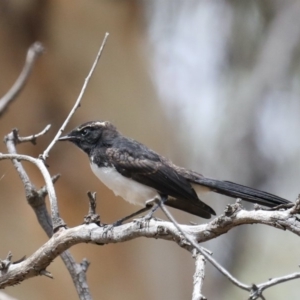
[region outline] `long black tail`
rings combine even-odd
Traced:
[[[255,203],[269,207],[273,207],[282,204],[288,204],[292,202],[272,194],[252,188],[228,181],[222,181],[201,177],[194,181],[194,182],[204,186],[209,187],[213,191],[220,194],[235,198],[240,198],[243,200],[253,203]]]

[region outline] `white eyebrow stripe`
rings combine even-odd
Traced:
[[[104,126],[104,128],[107,124],[107,122],[105,121],[103,122],[94,122],[86,125],[82,127],[77,128],[77,131],[81,131],[83,129],[92,127],[93,125]]]
[[[106,126],[107,124],[107,122],[105,121],[103,122],[96,122],[93,124],[101,126]]]

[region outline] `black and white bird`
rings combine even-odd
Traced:
[[[88,155],[92,170],[101,181],[118,196],[131,203],[144,206],[157,197],[164,198],[166,205],[189,213],[207,219],[216,214],[212,208],[200,200],[202,192],[209,191],[255,203],[269,207],[290,203],[291,202],[272,194],[227,181],[222,181],[204,177],[200,173],[177,166],[166,158],[158,154],[144,145],[134,140],[123,136],[109,121],[92,121],[80,125],[65,136],[60,138],[61,141],[71,141]]]

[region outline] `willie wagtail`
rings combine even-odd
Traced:
[[[91,167],[96,176],[109,188],[115,193],[131,203],[145,206],[149,200],[159,197],[165,200],[165,204],[171,207],[176,208],[197,216],[207,219],[216,214],[212,208],[200,200],[201,192],[207,191],[211,191],[231,197],[236,198],[240,198],[246,201],[263,205],[268,207],[272,207],[283,204],[290,204],[291,202],[280,197],[261,191],[228,181],[223,181],[207,178],[196,172],[177,166],[167,159],[140,143],[124,136],[108,121],[92,121],[80,125],[65,136],[58,139],[61,141],[70,141],[76,145],[89,156]]]

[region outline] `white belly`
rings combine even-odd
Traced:
[[[144,206],[146,201],[154,198],[159,195],[156,190],[152,188],[148,187],[133,180],[125,177],[119,173],[113,168],[109,167],[104,167],[100,168],[95,164],[91,162],[91,168],[94,173],[107,187],[113,191],[116,196],[121,196],[125,200],[133,204],[142,205]]]

